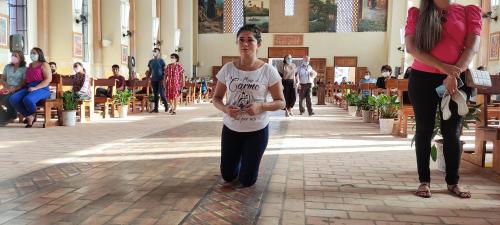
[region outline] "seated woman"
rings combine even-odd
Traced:
[[[92,95],[92,92],[90,82],[90,78],[86,73],[86,71],[81,62],[75,62],[73,66],[74,72],[75,70],[75,75],[72,76],[73,86],[73,92],[77,93],[81,101],[82,100],[87,100],[91,99]]]
[[[381,67],[381,74],[382,76],[377,78],[376,85],[377,88],[380,89],[386,89],[386,79],[390,79],[392,75],[392,69],[389,65],[385,65]]]
[[[46,62],[43,51],[39,48],[36,47],[31,50],[30,55],[32,61],[26,71],[25,82],[26,83],[25,87],[14,93],[9,99],[12,106],[21,114],[26,117],[27,123],[26,128],[31,128],[36,117],[36,105],[39,101],[47,99],[50,97],[49,85],[52,80],[52,73],[49,64]]]
[[[15,119],[17,113],[14,107],[10,104],[9,99],[11,95],[20,89],[24,86],[24,82],[26,69],[26,64],[25,60],[24,55],[21,51],[13,51],[11,57],[11,63],[4,67],[3,75],[0,75],[0,83],[3,87],[0,91],[0,125],[5,125],[10,121]]]

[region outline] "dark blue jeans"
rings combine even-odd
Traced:
[[[12,95],[9,100],[11,105],[20,113],[25,116],[33,115],[36,111],[36,104],[40,101],[49,98],[51,94],[48,86],[31,92],[27,91],[29,87],[33,87],[39,84],[41,81],[36,81],[27,84],[26,87],[19,90]]]
[[[220,168],[223,179],[227,182],[234,181],[237,177],[242,185],[246,187],[252,186],[256,182],[258,175],[259,165],[265,150],[267,147],[269,136],[269,130],[268,126],[261,130],[250,132],[238,132],[231,130],[224,125],[222,132],[221,145],[221,163]]]
[[[165,109],[168,109],[168,104],[166,98],[166,91],[162,81],[161,80],[159,81],[151,81],[152,88],[154,97],[154,110],[158,110],[159,103],[159,99],[160,97],[165,107]]]

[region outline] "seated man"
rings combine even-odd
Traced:
[[[117,91],[122,91],[126,89],[126,83],[125,78],[121,75],[120,74],[120,70],[119,66],[115,64],[112,67],[113,76],[111,76],[107,79],[114,79],[117,81],[116,86]],[[96,96],[105,97],[112,97],[112,92],[111,87],[105,88],[100,87],[96,89]]]
[[[56,82],[60,80],[61,79],[61,75],[57,73],[57,64],[54,62],[49,62],[50,70],[51,68],[52,78],[52,82]],[[51,95],[50,99],[55,99],[56,97],[56,88],[53,86],[49,86],[49,89],[51,93]]]

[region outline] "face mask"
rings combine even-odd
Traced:
[[[39,55],[37,54],[32,54],[31,53],[30,58],[33,62],[38,61]]]
[[[75,67],[74,70],[75,73],[79,73],[81,71],[80,67]]]
[[[290,64],[294,63],[293,62],[293,60],[291,59],[287,59],[287,63]]]
[[[170,62],[172,63],[176,63],[178,61],[175,59],[171,59]]]
[[[383,72],[382,75],[383,77],[387,77],[391,74],[388,72]]]
[[[158,55],[158,53],[157,52],[153,52],[152,55],[153,57],[157,57]]]
[[[309,64],[309,62],[303,62],[303,65],[308,66]]]
[[[15,56],[12,56],[11,58],[11,62],[12,64],[16,64],[19,63],[19,59]]]
[[[370,79],[370,75],[365,75],[365,77],[364,75],[365,79]]]

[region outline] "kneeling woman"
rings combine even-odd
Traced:
[[[261,44],[261,30],[254,25],[244,25],[237,33],[237,42],[240,54],[240,59],[226,64],[217,75],[218,81],[214,95],[213,105],[225,114],[223,119],[224,123],[221,140],[221,171],[223,179],[227,182],[232,182],[238,180],[242,187],[252,186],[257,179],[260,162],[268,143],[269,135],[269,116],[267,111],[275,111],[285,107],[280,75],[273,67],[257,58],[257,51]],[[270,102],[265,101],[269,92],[274,100]],[[226,105],[222,102],[227,91]]]
[[[12,106],[27,119],[26,129],[32,127],[36,114],[36,104],[40,101],[49,98],[51,94],[49,89],[49,85],[52,80],[52,75],[50,67],[46,61],[42,50],[36,47],[31,50],[30,55],[32,62],[26,70],[25,81],[26,86],[12,95],[9,100]]]

